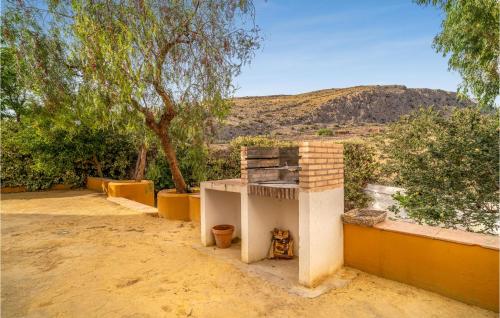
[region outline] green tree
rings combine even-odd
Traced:
[[[494,233],[498,227],[497,221],[499,216],[498,204],[499,178],[499,129],[498,114],[483,114],[478,109],[468,108],[454,110],[450,117],[430,108],[420,110],[391,125],[387,135],[387,144],[384,150],[388,155],[389,172],[393,172],[396,177],[396,183],[406,189],[405,194],[399,194],[395,198],[411,217],[420,222],[449,227],[457,227],[472,231]]]
[[[37,125],[47,133],[56,128],[68,130],[68,133],[75,133],[85,127],[93,131],[121,131],[130,137],[138,149],[137,164],[132,177],[138,179],[143,177],[146,163],[145,156],[151,138],[140,116],[134,113],[117,111],[116,102],[107,85],[99,85],[83,76],[83,65],[79,55],[74,53],[77,42],[73,32],[74,14],[72,3],[68,1],[49,1],[40,1],[6,2],[5,12],[2,18],[2,39],[6,44],[4,48],[8,54],[2,54],[2,80],[6,77],[9,83],[16,83],[16,88],[29,98],[23,105],[30,105],[30,125]],[[97,175],[103,176],[101,149],[98,143],[94,143],[95,149],[90,149]],[[2,114],[8,115],[19,114],[10,103],[4,107],[4,100],[2,100]],[[3,90],[11,87],[2,85]]]
[[[14,58],[8,61],[8,68],[15,72],[18,85],[28,93],[29,101],[33,107],[37,106],[36,112],[46,111],[50,114],[62,107],[75,104],[77,91],[80,85],[78,64],[70,54],[69,48],[71,41],[65,26],[68,22],[66,15],[68,7],[63,1],[59,5],[45,4],[47,8],[40,9],[30,2],[13,2],[7,1],[2,18],[2,40],[11,48]]]
[[[499,4],[497,0],[416,0],[417,4],[439,6],[445,14],[441,32],[434,38],[434,48],[445,56],[449,55],[449,68],[458,71],[462,77],[463,81],[459,87],[459,92],[465,94],[472,93],[477,99],[482,108],[492,108],[495,104],[495,100],[499,93],[500,85],[498,66],[500,46],[499,42],[500,32]]]
[[[170,1],[150,0],[142,1],[120,0],[102,0],[98,1],[80,1],[74,3],[75,21],[73,27],[78,43],[75,50],[83,62],[84,77],[113,93],[114,105],[131,106],[125,111],[140,113],[144,118],[145,124],[159,139],[171,171],[176,190],[181,193],[187,191],[186,183],[182,175],[176,155],[176,144],[189,142],[193,145],[202,143],[206,120],[211,117],[221,118],[228,112],[227,98],[235,91],[231,81],[240,71],[243,64],[249,61],[258,43],[258,32],[253,19],[253,7],[251,1]]]
[[[21,116],[27,111],[26,102],[26,92],[20,84],[19,81],[15,64],[15,59],[14,50],[7,46],[2,46],[0,49],[0,77],[1,75],[0,84],[0,109],[2,117],[15,117],[17,122],[20,122]]]

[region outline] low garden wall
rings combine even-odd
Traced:
[[[345,265],[376,275],[426,289],[463,302],[498,312],[499,308],[499,238],[494,236],[386,220],[372,227],[367,227],[351,224],[344,224],[344,253]]]
[[[19,186],[15,187],[1,187],[0,189],[0,193],[14,193],[29,192],[27,188],[24,186]],[[49,188],[45,190],[67,190],[71,189],[74,185],[64,184],[54,184]]]
[[[152,181],[146,180],[139,181],[129,180],[115,180],[106,178],[88,177],[86,183],[87,188],[91,190],[106,193],[112,197],[121,197],[155,207],[154,192],[154,185]],[[158,216],[173,220],[178,220],[200,222],[200,201],[199,190],[195,188],[195,193],[177,194],[174,189],[169,189],[158,192],[157,199]]]
[[[20,186],[16,187],[4,187],[0,188],[0,193],[14,193],[27,192],[27,188],[23,186]]]
[[[151,206],[155,206],[154,191],[154,186],[153,182],[149,180],[135,181],[128,181],[128,180],[124,182],[120,181],[113,181],[108,183],[108,196],[115,197],[120,197],[124,198],[145,204]]]
[[[87,189],[99,192],[102,192],[107,193],[107,189],[108,183],[113,181],[117,182],[119,180],[107,179],[109,178],[91,177],[87,177],[86,184]]]
[[[106,193],[112,197],[121,197],[145,204],[151,206],[155,206],[154,193],[154,185],[152,181],[148,180],[135,181],[133,180],[115,180],[106,178],[88,177],[86,184],[87,188],[90,190]]]

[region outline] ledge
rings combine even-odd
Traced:
[[[499,236],[476,233],[458,230],[448,229],[424,225],[414,224],[410,223],[387,220],[375,225],[373,227],[381,230],[395,232],[405,234],[418,236],[455,243],[473,246],[479,246],[485,248],[496,250],[500,250],[500,240]]]
[[[216,190],[220,191],[233,192],[241,193],[242,189],[245,188],[246,190],[246,184],[240,179],[227,179],[223,180],[210,181],[202,182],[200,187],[204,187],[206,189]]]

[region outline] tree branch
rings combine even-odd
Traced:
[[[138,111],[142,113],[145,117],[145,121],[147,126],[151,128],[155,133],[159,134],[161,131],[160,125],[155,121],[154,115],[148,108],[141,106],[139,102],[133,97],[130,98],[132,106]]]

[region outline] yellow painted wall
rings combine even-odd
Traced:
[[[124,182],[122,181],[112,181],[107,184],[107,192],[109,196],[114,197],[121,197],[145,204],[150,206],[154,206],[154,186],[153,182],[149,180],[135,181],[128,180]]]
[[[4,187],[0,188],[0,193],[15,193],[26,192],[28,191],[26,187],[22,186],[18,186],[20,187]],[[64,184],[54,184],[47,190],[70,190],[72,187],[72,185]]]
[[[469,245],[408,234],[349,224],[344,224],[344,257],[345,265],[373,274],[426,289],[460,301],[498,312],[499,308],[499,251],[475,245]]]
[[[189,195],[189,216],[191,221],[195,222],[200,223],[201,218],[200,207],[200,196],[199,194]]]
[[[187,221],[194,220],[190,217],[192,216],[199,219],[199,201],[198,204],[198,210],[196,210],[196,199],[190,199],[191,196],[196,196],[199,194],[193,193],[186,193],[180,194],[176,193],[175,189],[168,189],[158,192],[157,199],[157,203],[158,213],[160,217],[162,217],[173,220],[178,220]],[[190,207],[190,202],[193,202],[193,208]]]
[[[56,184],[52,186],[51,186],[50,190],[70,190],[72,187],[72,185],[66,184]]]
[[[16,193],[25,192],[27,191],[26,187],[22,186],[20,187],[3,187],[0,189],[0,193]]]
[[[87,177],[86,186],[89,190],[90,190],[107,193],[107,186],[109,182],[119,182],[116,180],[106,178],[92,177]]]

